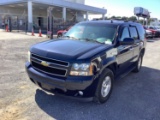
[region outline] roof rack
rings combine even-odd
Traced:
[[[131,23],[139,23],[137,21],[133,21],[123,20],[118,20],[116,19],[112,20],[114,19],[107,20],[95,19],[91,21],[104,21],[110,23],[126,23],[124,22]]]

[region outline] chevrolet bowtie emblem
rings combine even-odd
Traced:
[[[47,62],[43,61],[42,60],[41,65],[48,67],[49,65]]]

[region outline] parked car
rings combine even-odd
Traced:
[[[154,37],[154,33],[153,35],[152,31],[146,29],[145,32],[146,30],[146,38],[153,38]]]
[[[154,29],[158,31],[159,31],[160,34],[160,28],[157,26],[155,26]]]
[[[157,31],[152,29],[149,29],[149,27],[148,26],[144,26],[144,28],[146,32],[146,35],[147,35],[147,31],[149,31],[152,32],[152,38],[156,37],[157,34]],[[146,30],[148,30],[146,31]]]
[[[25,66],[29,77],[32,82],[37,85],[44,90],[55,94],[59,94],[77,99],[80,99],[90,101],[92,100],[101,103],[103,103],[107,101],[112,91],[113,87],[113,81],[121,78],[128,74],[130,71],[136,72],[140,71],[145,51],[146,42],[145,37],[145,31],[140,23],[130,22],[117,21],[111,20],[104,21],[99,21],[89,21],[81,22],[72,27],[64,36],[55,40],[51,40],[39,43],[31,47],[28,53],[28,61]]]
[[[68,28],[63,30],[59,30],[57,33],[57,38],[62,37],[64,33],[66,33],[71,27],[72,26],[68,27]]]
[[[149,29],[148,30],[152,31],[153,32],[155,37],[159,37],[160,35],[160,31],[156,28],[151,26],[147,28]]]

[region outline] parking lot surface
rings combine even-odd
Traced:
[[[27,52],[30,46],[38,42],[43,41],[48,39],[46,38],[42,38],[25,35],[16,33],[12,33],[0,32],[0,120],[51,120],[55,119],[62,120],[112,120],[160,120],[160,55],[160,40],[159,38],[148,40],[146,49],[146,53],[143,60],[143,65],[141,71],[138,73],[131,73],[126,76],[122,79],[115,82],[113,91],[111,96],[109,100],[104,104],[99,104],[91,102],[82,102],[65,98],[59,97],[45,92],[40,89],[32,83],[30,81],[25,71],[25,63],[27,60]]]

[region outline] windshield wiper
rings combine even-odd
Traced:
[[[103,44],[102,42],[98,41],[95,39],[83,38],[83,40],[94,42],[100,43]]]
[[[77,38],[70,36],[62,36],[65,37],[72,39],[79,40]]]

